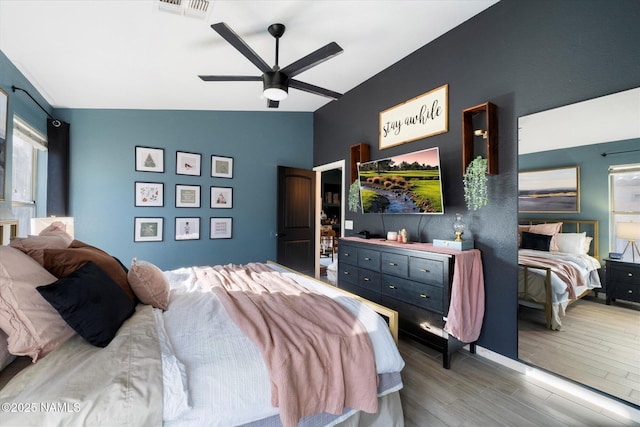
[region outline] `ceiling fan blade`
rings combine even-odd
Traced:
[[[255,65],[264,73],[265,72],[272,71],[272,68],[250,47],[229,27],[225,23],[221,22],[211,25],[212,30],[213,29]]]
[[[261,81],[264,79],[260,76],[232,76],[210,75],[199,75],[198,77],[204,81]]]
[[[278,108],[279,106],[279,101],[272,100],[268,100],[267,105],[268,108]]]
[[[343,52],[343,50],[336,42],[332,42],[283,68],[281,71],[291,78],[337,55]]]
[[[313,85],[296,80],[292,79],[289,83],[289,87],[293,88],[314,94],[324,96],[329,98],[336,99],[341,98],[342,94],[323,88]]]

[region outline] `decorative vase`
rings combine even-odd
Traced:
[[[463,241],[462,236],[463,232],[464,234],[465,225],[463,221],[462,214],[458,213],[456,213],[456,218],[453,224],[453,228],[456,236],[455,241],[459,242]]]

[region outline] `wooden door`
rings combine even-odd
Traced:
[[[277,262],[288,267],[304,273],[313,276],[315,271],[315,236],[316,232],[315,215],[315,171],[278,166],[278,176],[277,249]]]

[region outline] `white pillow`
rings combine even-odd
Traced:
[[[589,236],[585,237],[583,251],[584,254],[588,254],[590,250],[591,243],[593,239],[593,237],[587,237]]]
[[[585,244],[586,233],[582,232],[583,233],[558,233],[556,236],[556,242],[558,247],[558,251],[561,252],[573,254],[584,254],[584,250]]]

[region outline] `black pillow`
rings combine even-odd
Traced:
[[[539,234],[527,232],[522,232],[521,248],[526,249],[530,249],[544,251],[549,251],[550,247],[550,243],[553,236],[549,235]]]
[[[124,321],[134,313],[135,305],[124,291],[106,272],[90,260],[77,270],[49,285],[37,287],[38,292],[55,308],[66,322],[81,336],[95,346],[105,347],[109,344]]]

